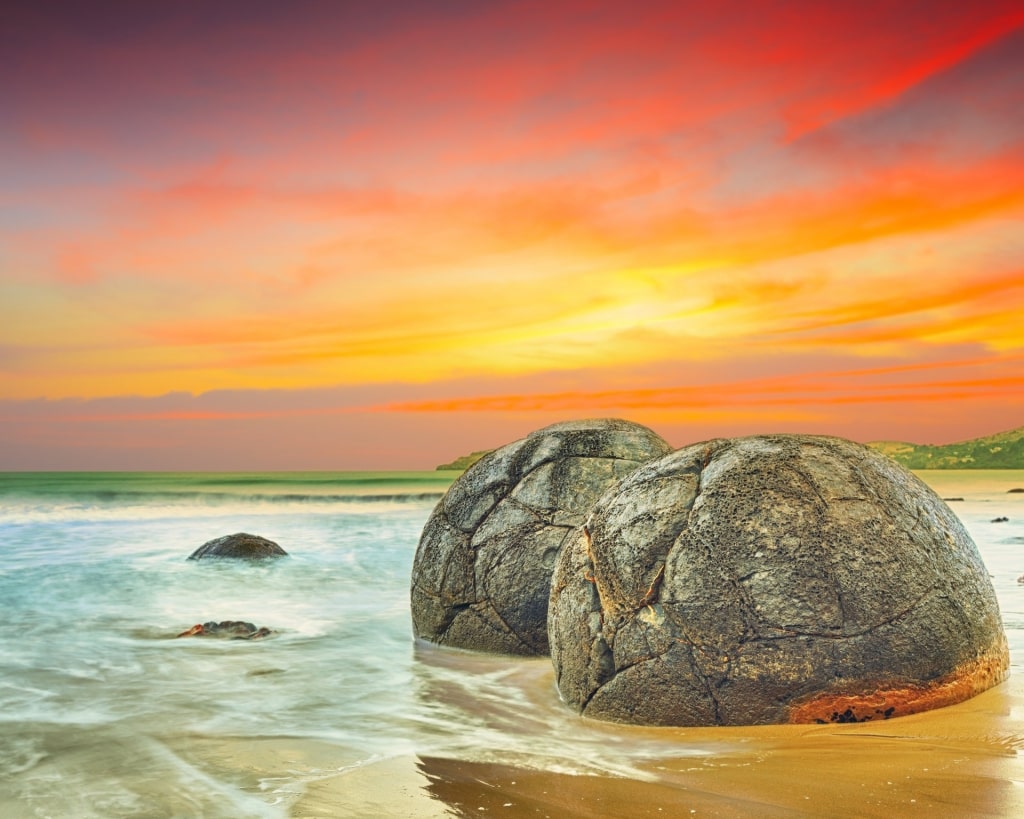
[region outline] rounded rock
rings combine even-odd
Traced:
[[[886,719],[962,701],[1002,681],[1008,673],[1008,652],[995,593],[976,547],[956,515],[916,476],[883,455],[844,439],[799,435],[772,435],[706,442],[684,448],[640,468],[603,496],[566,545],[553,576],[549,617],[551,652],[561,697],[578,712],[600,719],[639,724],[684,726],[848,722]]]
[[[268,539],[255,535],[244,533],[236,533],[211,540],[204,544],[192,553],[188,559],[193,560],[208,558],[245,559],[254,560],[287,556],[287,552],[276,543]]]
[[[593,502],[612,484],[647,461],[667,454],[672,448],[654,432],[635,423],[616,419],[598,419],[553,424],[492,452],[473,465],[451,485],[425,525],[415,556],[411,592],[413,625],[416,636],[438,644],[495,653],[545,656],[548,652],[546,623],[551,574],[564,540],[583,521]]]

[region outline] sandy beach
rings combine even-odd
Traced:
[[[289,809],[293,817],[359,816],[478,817],[482,815],[559,817],[752,816],[1024,816],[1024,767],[1018,757],[1024,745],[1024,686],[1018,677],[962,704],[875,724],[691,729],[620,729],[633,737],[650,733],[677,737],[687,754],[644,763],[645,778],[567,775],[505,765],[428,757],[398,757],[311,781]]]
[[[1,633],[0,817],[204,816],[213,819],[308,817],[602,817],[695,816],[1014,817],[1024,815],[1024,586],[1020,585],[1024,495],[1007,491],[1024,485],[1024,473],[929,475],[942,496],[965,496],[956,508],[981,549],[1000,602],[1011,655],[1010,680],[963,703],[905,717],[855,724],[674,728],[628,726],[582,718],[559,699],[550,659],[491,655],[443,647],[412,639],[408,599],[412,548],[432,504],[422,493],[436,490],[437,477],[417,473],[370,481],[364,476],[263,476],[255,498],[252,478],[179,476],[62,478],[55,488],[45,479],[19,478],[6,499],[7,565],[0,578],[7,627]],[[294,556],[273,566],[203,566],[185,558],[210,533],[241,531],[256,518],[261,533],[288,546]],[[261,641],[176,640],[174,634],[210,619],[247,619],[278,632]]]

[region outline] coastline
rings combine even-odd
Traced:
[[[1024,748],[1024,679],[1015,677],[963,703],[879,723],[817,726],[798,725],[687,729],[622,729],[633,735],[652,734],[680,739],[680,753],[640,763],[644,778],[556,773],[501,763],[410,755],[387,759],[308,781],[289,809],[289,817],[366,816],[464,817],[497,814],[508,817],[545,816],[603,817],[708,816],[851,816],[888,818],[894,816],[981,816],[1004,817],[1024,815],[1024,768],[1018,759]],[[691,755],[694,747],[708,750],[705,755]]]
[[[5,657],[5,753],[0,755],[0,813],[6,817],[186,815],[217,817],[538,816],[1011,816],[1024,815],[1024,587],[1016,581],[1024,569],[1024,492],[1024,472],[949,471],[927,473],[928,483],[942,495],[965,498],[953,507],[980,546],[999,598],[1011,654],[1011,678],[972,699],[943,708],[873,723],[702,728],[643,728],[582,719],[559,701],[550,661],[462,652],[413,641],[409,626],[408,583],[411,549],[434,502],[427,497],[451,477],[438,473],[362,474],[78,476],[7,476],[5,505],[8,562],[0,583],[9,623],[0,641]],[[293,559],[267,566],[197,566],[185,557],[209,536],[252,528],[290,547]],[[265,643],[168,640],[194,621],[240,618],[266,623],[280,633]]]

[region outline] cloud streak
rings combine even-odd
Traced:
[[[97,413],[64,417],[109,444],[96,425],[286,424],[304,416],[356,427],[372,414],[374,435],[411,436],[392,425],[446,412],[510,432],[561,413],[626,410],[680,431],[706,429],[716,404],[746,424],[805,423],[851,435],[866,432],[850,407],[876,405],[896,426],[923,407],[945,407],[934,433],[947,439],[963,423],[980,433],[1021,404],[1020,384],[1005,369],[1024,346],[1018,315],[1024,307],[1024,121],[1019,103],[1024,17],[1018,4],[757,2],[737,3],[487,3],[389,4],[388,11],[309,1],[293,15],[270,3],[179,4],[160,9],[111,3],[55,15],[43,4],[17,9],[0,35],[5,125],[0,145],[0,398],[22,408],[34,398],[79,400]],[[966,348],[976,353],[973,373],[884,386],[852,372],[871,362],[948,365],[954,373]],[[416,393],[327,408],[316,403],[317,389],[390,390],[392,384]],[[296,399],[288,411],[260,406],[207,408],[205,395],[241,390],[258,402],[282,390]],[[98,411],[93,403],[128,395],[155,402],[144,409]],[[199,395],[183,408],[164,408],[162,395]],[[708,389],[713,370],[735,373],[726,387]],[[776,375],[763,382],[747,376],[769,360]],[[675,378],[681,370],[702,375],[693,386]],[[491,386],[460,393],[457,383]]]

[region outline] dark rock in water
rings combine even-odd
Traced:
[[[945,502],[963,502],[965,498],[961,497],[950,497],[941,499]]]
[[[993,519],[989,522],[996,523],[1009,522],[1009,518],[1005,516],[1001,516]]]
[[[192,553],[188,559],[217,558],[242,559],[260,559],[287,556],[287,552],[276,543],[263,537],[245,533],[236,533],[209,541]]]
[[[177,635],[179,637],[202,636],[250,640],[263,638],[273,633],[269,628],[256,626],[252,623],[244,621],[223,621],[219,622],[211,621],[201,624],[197,624],[189,629]]]
[[[962,701],[1006,678],[1008,651],[995,594],[977,549],[955,514],[917,477],[887,457],[847,440],[814,436],[769,435],[695,444],[640,467],[598,500],[587,520],[566,543],[553,577],[549,621],[552,658],[561,695],[573,709],[595,718],[640,724],[684,725],[846,722],[885,719]]]
[[[1007,492],[1011,494],[1016,493],[1024,493],[1024,488],[1012,488]]]
[[[505,654],[540,655],[548,654],[546,619],[551,573],[566,536],[584,519],[592,504],[610,485],[646,461],[666,454],[672,448],[650,429],[623,420],[601,419],[555,424],[488,454],[456,479],[436,507],[423,530],[413,566],[411,594],[413,625],[416,636],[445,645]]]
[[[1020,584],[1024,584],[1024,575],[1022,575],[1017,578],[1017,583]]]

